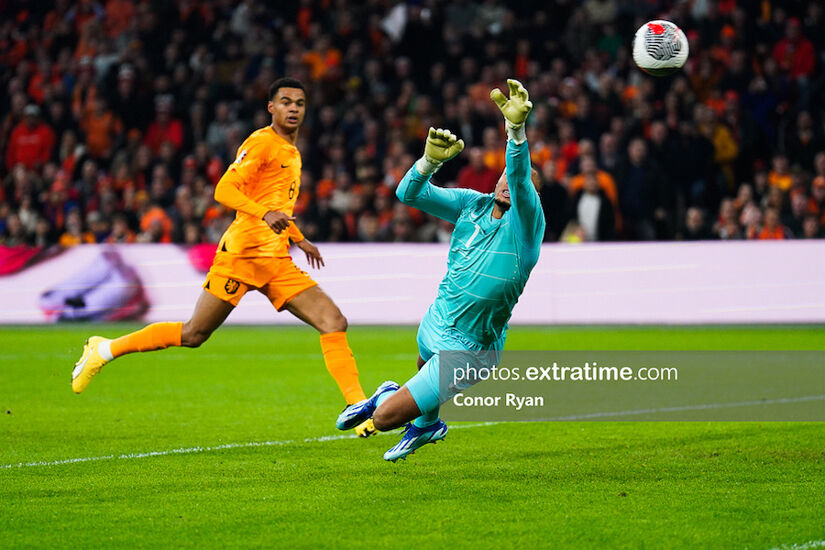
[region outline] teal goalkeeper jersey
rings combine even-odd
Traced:
[[[467,189],[444,189],[429,183],[429,177],[421,175],[413,165],[399,185],[396,194],[402,202],[455,224],[451,240],[446,273],[439,286],[437,298],[431,307],[447,328],[452,327],[479,344],[488,345],[499,339],[506,331],[508,321],[532,270],[538,261],[545,223],[539,197],[530,179],[530,156],[526,141],[518,145],[508,140],[506,152],[506,173],[510,194],[511,208],[498,220],[493,218],[494,196]]]

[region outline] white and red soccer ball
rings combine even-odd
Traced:
[[[689,46],[687,38],[682,30],[672,22],[664,20],[655,20],[646,23],[639,28],[634,36],[632,52],[634,61],[641,70],[653,76],[662,76],[670,74],[681,68],[686,62],[689,52]]]

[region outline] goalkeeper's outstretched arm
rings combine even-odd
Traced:
[[[515,226],[518,236],[523,243],[534,245],[541,242],[545,229],[545,222],[539,196],[531,180],[531,172],[530,155],[526,139],[525,123],[532,106],[526,89],[517,80],[509,79],[508,84],[510,95],[509,99],[498,89],[492,90],[490,96],[499,107],[505,119],[508,137],[506,151],[506,176],[510,193],[511,211],[515,221]]]
[[[396,190],[396,194],[400,201],[454,224],[467,202],[478,193],[467,189],[446,189],[432,185],[429,181],[433,173],[438,170],[443,163],[451,159],[463,150],[464,143],[448,130],[430,128],[425,147],[425,153],[407,172]]]

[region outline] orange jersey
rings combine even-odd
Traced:
[[[218,250],[237,258],[261,258],[288,257],[289,240],[300,241],[304,237],[293,223],[287,231],[277,234],[262,219],[269,210],[279,211],[291,216],[299,193],[302,163],[300,154],[296,147],[277,134],[270,125],[252,133],[239,147],[236,159],[230,166],[216,186],[215,199],[220,203],[237,211],[235,219],[222,237]]]

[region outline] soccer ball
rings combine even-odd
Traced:
[[[637,66],[643,71],[653,76],[662,76],[670,74],[681,68],[686,62],[689,51],[688,41],[682,30],[672,22],[664,20],[655,20],[646,23],[639,28],[635,34],[633,42],[633,59]]]

